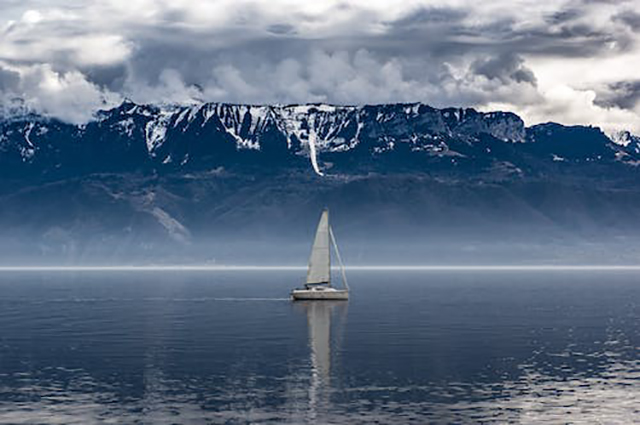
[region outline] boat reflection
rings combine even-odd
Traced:
[[[310,420],[316,419],[318,412],[325,411],[329,402],[330,384],[332,373],[332,359],[335,360],[335,355],[339,350],[343,336],[348,304],[341,301],[308,301],[306,302],[296,302],[295,308],[306,312],[307,318],[310,355],[310,366],[311,374],[308,395]],[[336,323],[331,324],[334,318]]]

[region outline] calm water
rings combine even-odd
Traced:
[[[41,423],[78,424],[103,423],[193,424],[207,423],[480,423],[632,423],[640,420],[640,272],[351,272],[352,300],[348,303],[292,304],[285,296],[305,272],[253,272],[0,273],[0,424]]]

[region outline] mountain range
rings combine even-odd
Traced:
[[[547,123],[526,127],[522,119],[510,112],[481,112],[468,108],[437,109],[424,104],[400,104],[357,106],[311,105],[265,106],[207,103],[185,106],[141,105],[128,101],[113,109],[98,112],[90,123],[75,125],[32,113],[0,117],[0,229],[0,252],[8,262],[120,263],[124,261],[235,262],[242,253],[259,262],[298,263],[304,255],[316,217],[323,206],[331,206],[338,235],[344,233],[354,261],[364,263],[396,254],[399,259],[427,262],[492,262],[501,250],[514,254],[514,261],[590,261],[591,257],[616,263],[634,257],[640,205],[637,186],[640,161],[640,138],[625,131],[609,137],[598,128]],[[277,255],[271,247],[292,247]]]
[[[169,106],[139,105],[126,101],[116,108],[98,113],[95,120],[83,125],[74,125],[32,114],[0,119],[0,162],[3,177],[42,178],[49,179],[99,172],[145,171],[170,172],[218,167],[234,168],[254,166],[265,171],[274,167],[297,168],[312,166],[316,174],[353,174],[368,170],[376,171],[406,169],[425,171],[464,168],[470,170],[510,169],[515,174],[531,177],[543,175],[551,164],[562,162],[566,166],[589,163],[602,164],[621,170],[636,166],[640,156],[640,139],[625,131],[609,139],[599,128],[548,123],[529,127],[515,114],[506,112],[481,113],[473,109],[436,109],[424,104],[405,104],[362,106],[303,105],[275,106],[234,105],[209,103],[190,106]]]

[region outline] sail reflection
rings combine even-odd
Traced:
[[[337,352],[342,338],[348,304],[340,301],[309,301],[296,303],[295,307],[306,312],[307,317],[310,357],[311,376],[308,394],[310,419],[315,419],[319,411],[323,411],[329,402],[330,387],[332,371],[332,359],[335,359],[335,353],[332,357],[332,351]],[[335,323],[332,327],[332,318],[336,318]]]

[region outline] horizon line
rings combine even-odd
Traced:
[[[640,271],[640,265],[579,265],[542,264],[538,265],[366,265],[346,266],[345,270],[360,271],[555,271],[625,271]],[[141,265],[112,265],[108,266],[94,265],[87,265],[83,266],[0,266],[0,272],[25,271],[49,271],[53,272],[60,271],[187,271],[298,271],[306,270],[308,266],[280,265]],[[333,271],[340,268],[332,267]]]

